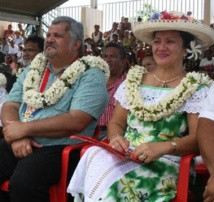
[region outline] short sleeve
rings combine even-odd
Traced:
[[[123,81],[118,88],[114,96],[115,100],[119,102],[122,107],[128,110],[129,108],[129,106],[126,98],[125,87],[125,81]]]
[[[29,72],[29,67],[30,66],[26,67],[24,71],[20,74],[16,81],[13,85],[13,86],[5,100],[7,102],[15,102],[22,103],[23,101],[23,82],[26,77],[28,70]]]
[[[183,112],[184,111],[188,113],[200,113],[202,109],[203,105],[204,107],[204,102],[208,94],[209,88],[210,87],[203,85],[205,86],[200,86],[194,94],[189,98],[187,100],[182,107],[181,107],[176,111],[181,112]]]
[[[107,105],[109,98],[106,86],[106,81],[102,72],[96,68],[91,68],[85,72],[76,83],[74,89],[75,87],[75,92],[71,103],[70,110],[78,110],[83,111],[89,114],[95,118],[96,119],[100,118],[99,117],[104,111]]]
[[[207,98],[206,98],[201,111],[199,117],[207,118],[213,120],[214,120],[214,100],[213,102],[214,94],[214,83],[213,83],[208,93],[208,94]]]

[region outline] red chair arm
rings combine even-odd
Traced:
[[[170,202],[187,202],[188,200],[189,184],[189,180],[190,168],[191,162],[194,157],[198,155],[199,154],[189,154],[182,156],[180,164],[179,174],[178,179],[177,188],[177,192],[176,197]]]

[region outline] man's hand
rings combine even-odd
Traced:
[[[210,175],[210,178],[208,180],[207,185],[204,192],[203,196],[204,198],[204,202],[213,202],[214,200],[214,176],[212,175]]]
[[[11,145],[11,147],[15,156],[18,158],[22,158],[25,157],[33,152],[32,147],[36,147],[39,148],[43,146],[41,145],[29,138],[25,138],[20,140],[14,141]]]
[[[26,137],[25,132],[26,132],[25,129],[24,124],[26,124],[19,121],[7,121],[7,123],[5,127],[4,126],[3,131],[4,137],[7,143],[10,144],[14,141],[21,139],[25,137]]]

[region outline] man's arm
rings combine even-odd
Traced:
[[[210,173],[210,174],[214,174],[214,146],[213,148],[214,142],[214,121],[206,118],[199,118],[199,122],[197,132],[198,143],[199,145],[201,154],[203,158],[203,160],[207,167]]]
[[[200,118],[197,132],[197,136],[201,154],[204,162],[206,165],[210,174],[203,196],[204,198],[204,202],[210,202],[214,201],[214,156],[214,146],[213,148],[214,142],[214,121],[210,119],[204,118]]]
[[[44,119],[25,123],[18,121],[17,110],[17,106],[10,102],[4,104],[2,116],[3,120],[5,126],[3,130],[5,138],[8,143],[27,137],[31,137],[35,136],[40,137],[64,137],[69,135],[72,133],[76,133],[80,132],[92,121],[93,117],[85,112],[77,110],[71,110],[70,112]]]
[[[20,105],[20,103],[14,102],[7,103],[7,102],[3,104],[2,109],[1,118],[3,126],[3,127],[7,125],[7,120],[14,121],[19,121],[19,117],[18,112]]]

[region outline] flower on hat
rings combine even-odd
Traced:
[[[194,40],[190,42],[190,48],[192,49],[188,49],[187,47],[186,51],[191,54],[188,58],[187,56],[188,59],[194,58],[196,61],[198,58],[198,54],[201,54],[202,53],[200,49],[201,49],[201,45],[200,44],[196,45],[196,41]]]
[[[186,15],[180,12],[174,12],[176,11],[172,12],[168,12],[164,11],[160,13],[159,19],[162,20],[180,20],[191,21],[195,21],[195,19],[191,18],[190,18]]]

